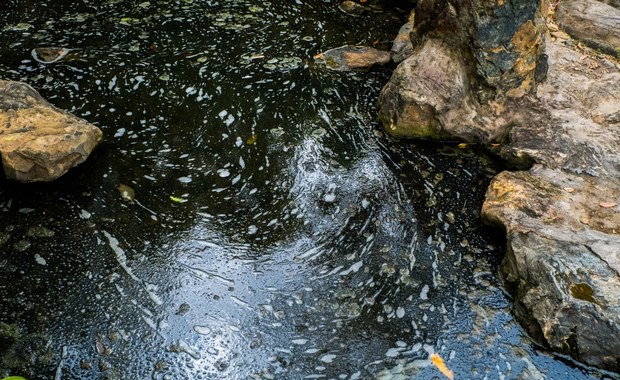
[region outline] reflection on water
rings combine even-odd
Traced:
[[[347,43],[368,44],[393,38],[403,16],[389,9],[358,19],[343,15],[331,1],[208,1],[202,0],[128,2],[119,0],[34,2],[13,0],[0,11],[0,77],[29,82],[55,104],[101,126],[108,139],[87,163],[53,184],[26,185],[0,182],[0,275],[0,375],[25,374],[30,378],[277,379],[403,379],[442,376],[428,357],[437,352],[458,378],[601,378],[601,372],[579,368],[536,351],[511,316],[509,298],[500,290],[496,273],[500,252],[497,241],[480,227],[478,213],[485,186],[498,167],[486,156],[466,148],[394,141],[382,137],[374,122],[374,100],[390,72],[332,74],[313,67],[311,57],[321,50]],[[42,64],[43,47],[64,48],[61,57]]]

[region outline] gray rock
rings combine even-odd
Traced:
[[[8,178],[23,182],[50,181],[60,177],[71,168],[83,162],[102,139],[102,131],[93,125],[53,106],[45,100],[31,87],[22,83],[0,80],[0,152],[5,173]]]
[[[558,8],[556,12],[556,17],[558,25],[575,38],[583,41],[592,46],[603,50],[610,54],[620,56],[620,10],[614,7],[595,0],[568,0],[558,4]]]
[[[391,58],[395,63],[399,63],[409,57],[413,52],[413,45],[410,36],[411,32],[413,28],[414,20],[414,13],[412,12],[411,16],[407,22],[401,27],[397,36],[394,40],[390,53],[391,54]]]

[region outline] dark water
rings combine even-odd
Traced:
[[[0,78],[27,81],[53,103],[100,126],[107,139],[89,161],[54,183],[28,186],[0,180],[0,375],[21,375],[33,379],[379,379],[443,378],[428,357],[437,352],[458,378],[586,379],[610,376],[537,350],[510,314],[510,299],[501,289],[496,273],[502,250],[500,240],[480,225],[478,214],[486,185],[500,167],[482,152],[473,149],[394,141],[383,137],[374,120],[374,102],[391,68],[365,73],[334,74],[315,66],[311,56],[325,49],[348,43],[369,45],[391,40],[405,15],[391,8],[360,18],[345,16],[332,1],[48,1],[3,1],[0,10]],[[60,61],[45,65],[34,60],[31,49],[50,46],[73,49]]]

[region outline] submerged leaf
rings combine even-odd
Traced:
[[[182,198],[173,196],[170,196],[170,199],[175,202],[179,203],[183,203],[187,202],[187,199]]]
[[[440,372],[450,380],[454,380],[454,375],[452,371],[445,365],[444,361],[441,357],[441,356],[436,353],[435,353],[431,355],[431,362],[437,367]]]
[[[27,380],[23,377],[19,376],[8,376],[10,377],[6,377],[0,380]]]
[[[598,205],[603,208],[611,208],[617,206],[617,203],[615,202],[602,202]]]

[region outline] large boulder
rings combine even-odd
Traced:
[[[23,83],[0,80],[0,153],[5,174],[8,178],[23,182],[50,181],[62,176],[71,168],[85,161],[92,151],[102,141],[102,133],[99,128],[81,119],[55,107],[44,99],[31,87]]]
[[[499,135],[505,134],[510,125],[495,123],[493,115],[503,108],[506,98],[520,98],[532,93],[546,72],[546,62],[542,35],[545,29],[543,2],[531,0],[518,2],[507,1],[491,2],[480,0],[458,3],[445,0],[422,0],[416,5],[413,28],[410,35],[413,51],[407,60],[402,61],[383,91],[379,103],[379,118],[388,133],[395,136],[416,138],[423,137],[441,139],[449,138],[485,142],[498,139]],[[411,96],[400,97],[398,87],[403,87]]]
[[[537,165],[528,172],[503,172],[495,178],[488,189],[482,212],[485,221],[505,228],[507,238],[507,252],[502,267],[502,273],[507,283],[516,295],[516,315],[539,341],[557,351],[571,355],[589,364],[616,370],[620,369],[620,243],[620,183],[617,178],[600,178],[578,175]]]
[[[437,39],[427,39],[416,52],[400,64],[380,94],[378,117],[387,132],[394,136],[412,138],[457,138],[475,141],[486,141],[490,132],[485,129],[486,125],[480,122],[472,95],[466,65],[459,53],[455,51],[444,41]]]
[[[536,339],[556,350],[590,364],[620,372],[620,242],[620,148],[620,66],[607,58],[572,49],[560,41],[548,43],[546,51],[549,56],[549,73],[546,81],[538,86],[536,98],[512,110],[513,124],[506,144],[497,152],[517,167],[535,166],[527,171],[502,173],[495,178],[488,190],[482,212],[483,219],[506,230],[507,253],[502,265],[502,273],[515,294],[517,315]]]

